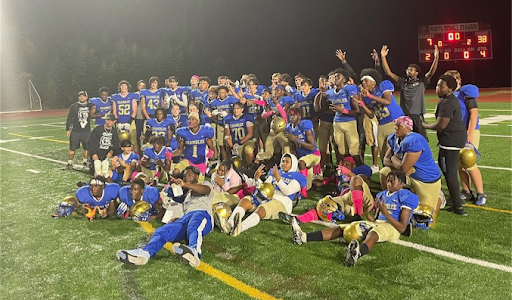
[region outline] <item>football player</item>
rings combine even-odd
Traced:
[[[404,173],[400,171],[394,170],[388,174],[387,189],[377,194],[375,201],[378,210],[376,219],[369,215],[369,222],[365,222],[372,228],[360,245],[356,238],[349,242],[345,264],[348,268],[354,266],[357,261],[360,257],[369,253],[377,242],[392,241],[398,240],[400,235],[410,230],[409,225],[413,210],[417,208],[419,203],[418,198],[415,194],[403,188],[406,179]],[[313,241],[326,241],[335,239],[344,236],[344,229],[347,225],[326,229],[319,231],[307,233],[303,232],[294,217],[291,221],[291,225],[293,233],[294,244],[301,244]]]
[[[174,167],[173,174],[174,177],[179,177],[181,172],[188,166],[191,165],[199,168],[202,174],[206,174],[206,164],[207,160],[206,155],[207,151],[207,147],[213,150],[215,157],[216,153],[216,149],[214,149],[212,139],[214,135],[213,129],[208,126],[204,126],[200,125],[200,119],[198,113],[190,113],[188,117],[188,127],[184,127],[176,129],[176,134],[179,141],[177,149],[172,152],[172,157],[176,157],[184,153],[184,158]]]
[[[132,144],[130,140],[123,140],[120,144],[123,153],[113,157],[111,164],[112,169],[110,171],[110,178],[107,178],[108,181],[117,182],[115,183],[127,182],[129,181],[133,172],[137,166],[140,159],[140,156],[132,151]]]
[[[297,89],[291,86],[292,80],[291,76],[289,74],[285,73],[281,74],[281,79],[279,84],[283,86],[285,89],[287,97],[288,96],[294,97],[293,96],[296,92],[297,94]]]
[[[224,135],[228,149],[234,155],[240,155],[247,166],[250,167],[254,161],[254,154],[255,144],[253,139],[254,133],[254,120],[252,114],[244,114],[245,106],[240,102],[236,102],[232,107],[233,115],[229,115],[224,119],[225,127],[225,131]]]
[[[468,142],[472,144],[477,149],[479,148],[480,132],[478,108],[477,99],[479,95],[478,87],[469,83],[461,87],[461,77],[459,72],[455,70],[450,70],[445,72],[446,75],[449,75],[455,78],[457,82],[457,88],[454,92],[454,95],[458,98],[461,110],[463,121],[467,129]],[[459,174],[462,185],[461,198],[465,201],[474,201],[476,205],[485,205],[488,197],[484,191],[482,175],[476,163],[473,167],[466,169],[459,168]],[[475,187],[477,195],[475,198],[471,190],[471,181]]]
[[[108,113],[105,118],[105,123],[103,126],[99,126],[93,129],[89,138],[90,156],[94,173],[95,176],[100,175],[106,177],[110,177],[109,170],[110,170],[109,163],[109,158],[121,153],[119,146],[120,146],[118,134],[117,130],[113,127],[117,119],[113,113]]]
[[[91,116],[98,117],[94,104],[88,102],[88,96],[86,91],[82,91],[78,93],[78,102],[73,103],[69,109],[66,124],[66,134],[69,139],[69,147],[68,162],[65,169],[73,169],[72,163],[75,155],[76,148],[77,150],[82,143],[83,151],[83,166],[87,168],[87,162],[89,151],[89,138],[91,133],[90,120]]]
[[[298,172],[298,161],[295,155],[286,152],[282,157],[280,165],[281,169],[275,166],[270,170],[264,182],[273,185],[273,195],[266,193],[264,201],[260,201],[256,194],[242,198],[227,221],[221,218],[220,228],[224,233],[228,233],[232,236],[237,236],[242,232],[247,230],[257,225],[261,219],[278,219],[279,212],[291,213],[293,204],[292,202],[300,191],[300,190],[306,186],[306,178]],[[249,186],[259,187],[263,182],[260,178],[264,173],[262,164],[256,171],[254,175],[254,179],[248,179],[247,184]],[[256,210],[242,222],[242,218],[245,216],[246,212],[253,209]]]
[[[406,182],[406,187],[412,188],[412,191],[418,195],[420,204],[429,206],[433,208],[435,213],[433,217],[434,223],[438,211],[442,204],[439,195],[441,191],[441,173],[438,166],[434,160],[428,141],[420,134],[413,131],[413,120],[407,116],[403,116],[395,119],[395,133],[389,135],[387,142],[389,146],[383,163],[384,167],[380,171],[381,186],[384,190],[387,186],[387,175],[392,170],[399,170],[403,172],[407,175]]]
[[[163,94],[162,90],[158,88],[160,81],[158,77],[154,76],[149,79],[150,88],[140,91],[140,101],[142,112],[146,120],[149,120],[154,114],[156,109],[162,106],[162,94]]]
[[[312,168],[320,163],[320,153],[317,147],[316,140],[313,129],[313,125],[311,121],[306,119],[302,120],[302,110],[299,108],[291,108],[289,112],[289,117],[290,123],[287,124],[285,130],[285,137],[293,144],[298,156],[300,158],[298,164],[299,171],[303,176],[307,178],[307,185],[300,193],[305,197],[307,197],[307,191],[311,188],[313,177],[313,172]]]
[[[163,98],[164,96],[163,107],[168,108],[170,113],[172,108],[175,104],[179,104],[181,114],[185,114],[186,110],[186,107],[188,103],[188,95],[190,92],[190,87],[184,87],[178,86],[178,78],[174,76],[170,76],[168,79],[169,83],[169,88],[163,90]]]
[[[136,136],[135,128],[132,124],[136,116],[139,97],[139,93],[130,92],[131,86],[127,80],[121,80],[118,85],[118,89],[119,93],[112,95],[113,107],[112,111],[118,120],[117,127],[119,131],[125,131],[130,132],[130,136]]]
[[[156,185],[160,180],[164,180],[168,178],[168,173],[171,167],[171,150],[165,146],[165,138],[162,136],[156,136],[151,139],[152,147],[145,148],[143,156],[141,160],[142,172],[148,176],[153,179],[153,185]]]
[[[141,201],[144,201],[150,204],[152,209],[134,217],[136,221],[148,221],[162,218],[163,212],[159,191],[157,188],[145,185],[145,182],[139,178],[135,178],[130,185],[122,187],[119,191],[119,198],[120,202],[116,211],[116,216],[124,219],[128,218],[128,212],[133,205]]]
[[[93,220],[97,211],[102,219],[111,217],[115,214],[116,206],[115,202],[118,197],[120,186],[114,183],[106,183],[105,177],[97,176],[90,181],[89,185],[86,185],[78,189],[75,194],[79,204],[84,206],[88,212],[86,214],[90,220]]]
[[[201,120],[200,125],[208,126],[211,127],[211,121],[209,117],[206,114],[202,113],[204,110],[199,108],[199,107],[192,103],[188,105],[188,111],[189,113],[193,113],[194,112],[199,114]]]
[[[186,127],[187,125],[187,117],[186,115],[180,114],[180,105],[176,104],[173,104],[170,110],[172,112],[169,114],[167,114],[166,119],[170,120],[172,125],[173,124],[175,129],[182,127]]]
[[[389,135],[394,132],[394,124],[392,121],[399,117],[404,115],[402,110],[398,104],[397,104],[393,95],[394,87],[392,83],[388,80],[383,81],[379,72],[372,68],[368,68],[361,71],[361,86],[360,93],[363,99],[354,98],[359,104],[367,116],[372,120],[375,115],[379,123],[378,128],[377,141],[379,149],[379,153],[381,160],[383,160],[388,148],[386,140]]]
[[[247,105],[247,113],[253,116],[254,122],[254,138],[258,144],[258,148],[262,150],[264,146],[263,141],[268,137],[269,129],[268,122],[260,116],[266,104],[266,99],[267,98],[263,99],[262,95],[265,89],[264,86],[258,86],[259,82],[255,79],[250,79],[248,82],[248,86],[247,91],[240,100],[240,102]],[[266,94],[268,99],[268,95],[272,93],[271,92]],[[261,91],[259,87],[264,87]]]
[[[105,116],[112,111],[112,102],[109,96],[109,88],[105,86],[104,86],[99,89],[99,97],[94,97],[89,99],[89,102],[93,104],[96,108],[96,112],[99,116],[99,117],[95,119],[95,125],[104,125],[105,123]]]
[[[183,179],[176,179],[175,182],[184,189],[189,189],[188,195],[183,203],[184,215],[176,221],[169,223],[158,228],[152,236],[148,244],[141,249],[127,250],[119,250],[116,254],[117,259],[127,264],[144,265],[168,242],[175,242],[183,240],[188,240],[188,245],[177,243],[173,244],[174,253],[186,261],[193,267],[199,267],[202,254],[201,248],[203,239],[212,229],[212,207],[213,189],[211,183],[206,181],[199,183],[200,170],[193,166],[188,166],[183,175]]]
[[[323,171],[323,175],[326,177],[330,175],[329,169],[331,169],[332,160],[327,152],[328,147],[333,135],[334,128],[333,127],[334,112],[328,109],[328,104],[326,96],[326,93],[330,88],[327,76],[323,75],[319,77],[319,91],[314,100],[314,111],[320,116],[318,132],[318,146],[321,156],[321,167]],[[332,153],[331,149],[330,153]]]
[[[190,93],[190,97],[187,104],[192,103],[196,104],[198,106],[202,105],[204,106],[206,99],[208,96],[208,90],[210,86],[211,82],[211,80],[206,76],[202,76],[201,78],[200,76],[198,83],[199,83],[198,88],[191,91]]]
[[[193,75],[190,79],[190,90],[192,91],[197,89],[198,87],[199,79],[201,78],[197,75]]]
[[[211,118],[213,122],[213,127],[215,134],[215,139],[220,149],[221,159],[223,160],[227,158],[224,141],[225,139],[225,127],[224,118],[230,114],[231,107],[237,102],[238,102],[236,98],[228,95],[229,90],[227,86],[222,86],[217,88],[218,94],[218,98],[213,100],[210,104],[211,113],[212,117]]]
[[[146,119],[142,111],[142,105],[140,100],[141,92],[146,89],[146,84],[143,80],[139,80],[137,83],[137,87],[138,93],[137,91],[139,98],[136,112],[135,120],[136,136],[130,136],[131,139],[133,143],[135,153],[140,153],[141,145],[141,136],[145,126],[144,127]]]
[[[165,145],[170,146],[171,139],[173,135],[172,126],[171,125],[173,120],[166,118],[166,113],[164,108],[160,107],[156,109],[154,114],[155,118],[148,119],[146,122],[146,132],[143,138],[145,143],[149,143],[150,137],[163,136],[165,140]]]

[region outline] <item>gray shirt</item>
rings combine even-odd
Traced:
[[[204,210],[208,212],[208,214],[212,215],[213,191],[213,186],[209,181],[205,181],[200,184],[210,187],[210,193],[207,195],[196,195],[191,191],[188,192],[185,199],[183,203],[183,209],[185,215],[189,212],[194,211]]]
[[[421,78],[409,79],[399,77],[398,80],[397,85],[400,89],[400,105],[405,115],[422,115],[425,113],[424,96],[424,92],[427,86],[431,82],[427,78],[419,79]]]

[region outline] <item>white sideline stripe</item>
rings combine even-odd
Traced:
[[[31,169],[27,169],[26,171],[31,172],[37,174],[42,173],[40,171]]]
[[[39,137],[35,137],[27,138],[30,140],[34,140],[47,138],[51,138],[54,136],[43,136]]]
[[[512,110],[500,109],[483,109],[479,108],[479,111],[484,111],[501,112],[512,112]],[[435,109],[425,109],[428,111],[435,111]]]
[[[17,151],[0,147],[0,150],[2,150],[10,152],[17,154],[40,159],[52,162],[66,165],[67,163],[63,161],[56,160],[40,156]]]
[[[3,126],[2,129],[17,128],[21,127],[24,128],[36,126],[44,126],[57,127],[61,127],[63,126],[58,126],[55,124],[65,124],[65,122],[51,122],[53,123],[41,124],[37,124],[19,125],[7,126]]]
[[[61,125],[59,126],[60,125],[46,124],[41,124],[41,126],[55,127],[60,128],[64,128],[66,127]]]
[[[508,171],[512,171],[512,168],[502,167],[486,166],[478,165],[479,168],[490,169],[501,170]],[[368,157],[372,157],[372,155],[370,154],[366,154],[363,156]],[[437,162],[436,163],[437,165]]]
[[[0,144],[3,143],[11,142],[18,141],[21,139],[12,139],[8,140],[0,140]]]
[[[482,134],[479,136],[493,137],[508,138],[512,138],[512,136],[508,135],[498,135],[486,134]],[[427,132],[429,134],[436,134],[436,132],[429,132],[431,131]],[[497,126],[497,124],[489,124],[486,126],[492,125]]]
[[[414,243],[406,241],[398,240],[391,243],[394,243],[403,246],[430,253],[436,255],[445,257],[463,262],[481,266],[506,272],[512,273],[512,267],[507,266],[494,263],[472,258],[457,254],[451,252]],[[333,228],[338,227],[338,225],[316,220],[318,221],[312,221],[312,223],[323,225],[327,227]]]

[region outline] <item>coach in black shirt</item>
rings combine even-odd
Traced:
[[[447,210],[459,215],[466,216],[467,214],[464,208],[459,192],[458,170],[459,158],[459,152],[465,145],[467,138],[467,134],[465,126],[462,120],[461,109],[457,98],[453,95],[453,91],[457,88],[457,82],[452,76],[446,75],[441,75],[437,83],[436,92],[440,98],[435,112],[436,122],[432,124],[423,123],[423,128],[436,130],[439,143],[439,151],[438,162],[441,169],[446,180],[453,206]]]
[[[108,178],[109,174],[110,164],[108,159],[120,153],[120,144],[117,130],[114,126],[114,124],[117,119],[113,113],[110,113],[105,116],[106,120],[104,126],[97,126],[90,135],[89,141],[91,161],[93,162],[92,167],[94,171],[94,176],[100,175]]]

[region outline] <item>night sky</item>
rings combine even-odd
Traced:
[[[440,62],[436,76],[449,69],[458,69],[461,73],[465,84],[471,82],[483,87],[511,86],[511,1],[341,1],[267,1],[228,1],[224,0],[192,1],[150,0],[146,1],[116,0],[93,0],[81,1],[59,0],[30,1],[24,0],[3,0],[2,5],[3,25],[15,26],[42,51],[49,51],[56,40],[67,39],[77,34],[85,34],[91,38],[99,37],[104,31],[115,39],[122,37],[129,43],[134,42],[141,46],[147,45],[158,46],[173,40],[184,39],[195,44],[206,58],[222,57],[226,62],[226,75],[238,79],[242,73],[255,73],[263,84],[269,84],[271,74],[275,72],[286,72],[293,75],[300,72],[316,81],[319,75],[325,74],[340,65],[334,54],[335,49],[340,48],[347,52],[347,58],[357,72],[373,64],[369,54],[374,47],[378,52],[383,44],[387,44],[390,49],[388,60],[393,71],[401,76],[409,63],[418,63],[417,29],[421,25],[474,22],[491,23],[494,59],[478,61]],[[166,74],[171,75],[189,76],[195,73],[202,75],[201,70],[186,69],[183,74]],[[422,62],[423,75],[431,65]]]

